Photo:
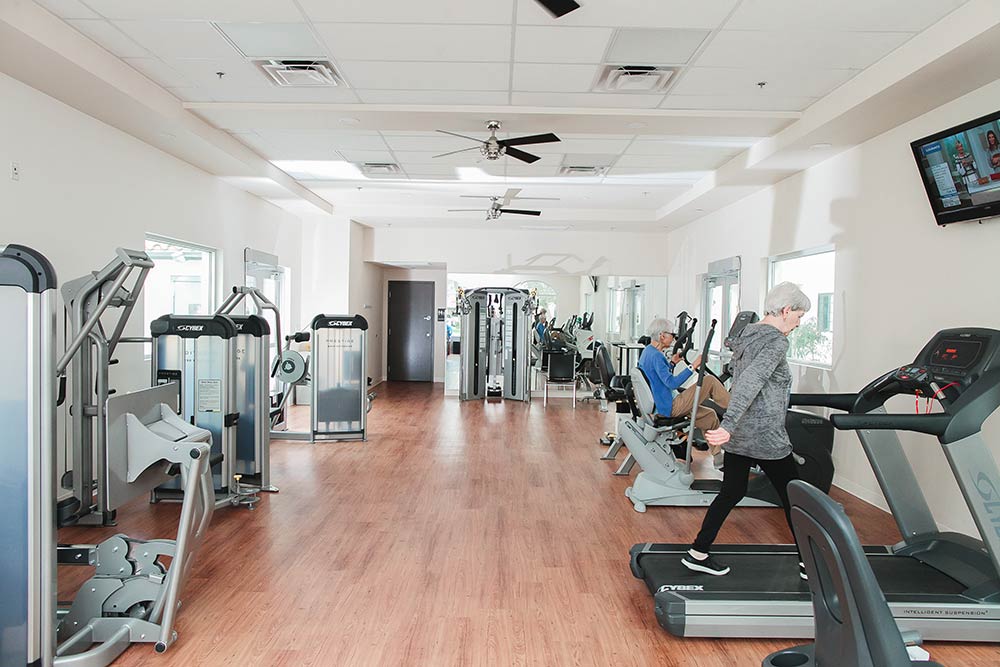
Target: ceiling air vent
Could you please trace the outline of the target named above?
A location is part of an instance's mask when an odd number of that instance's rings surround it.
[[[653,93],[665,91],[673,75],[677,72],[677,68],[660,66],[614,65],[606,65],[600,70],[598,78],[593,90],[601,92],[630,93]]]
[[[562,165],[559,170],[559,175],[572,176],[602,176],[608,167],[601,166],[567,165]]]
[[[400,174],[401,170],[398,164],[394,163],[367,162],[362,164],[361,169],[364,174],[372,176],[388,176]]]
[[[281,87],[332,87],[345,85],[343,80],[330,61],[322,60],[288,60],[266,59],[253,61],[257,67],[271,80],[274,85]]]

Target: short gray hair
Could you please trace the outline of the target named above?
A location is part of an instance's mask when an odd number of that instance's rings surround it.
[[[675,335],[675,328],[672,322],[663,318],[656,318],[650,322],[647,328],[647,334],[654,340],[658,338],[660,334],[667,333],[671,335]]]
[[[786,281],[774,286],[766,295],[764,309],[766,315],[780,315],[782,310],[787,307],[794,311],[808,312],[811,307],[811,299],[801,291],[798,285]]]

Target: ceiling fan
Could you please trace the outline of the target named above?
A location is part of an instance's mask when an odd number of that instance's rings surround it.
[[[487,122],[487,128],[490,132],[490,137],[485,140],[445,130],[437,130],[438,132],[474,141],[481,145],[432,156],[435,158],[478,149],[487,160],[497,160],[504,154],[530,164],[540,159],[539,157],[516,148],[516,146],[556,142],[561,141],[555,134],[551,133],[518,137],[507,139],[497,139],[496,134],[501,128],[501,121],[491,120]]]
[[[575,0],[536,0],[557,19],[581,7]]]
[[[491,200],[490,207],[486,210],[486,220],[494,220],[499,218],[501,214],[505,213],[521,215],[540,216],[542,212],[535,210],[515,209],[507,208],[512,200],[542,200],[557,201],[559,198],[533,197],[518,197],[517,194],[522,190],[519,188],[509,188],[503,196],[492,196],[462,195],[463,198],[483,198]],[[449,212],[467,212],[480,211],[483,209],[449,209]]]

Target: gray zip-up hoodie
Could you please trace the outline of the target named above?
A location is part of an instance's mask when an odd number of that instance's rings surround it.
[[[739,337],[729,343],[733,351],[731,367],[734,376],[730,402],[720,426],[731,434],[731,439],[724,447],[725,451],[757,459],[774,460],[783,458],[793,452],[785,426],[785,420],[792,380],[786,357],[789,344],[786,336],[770,324],[756,323],[747,326]]]

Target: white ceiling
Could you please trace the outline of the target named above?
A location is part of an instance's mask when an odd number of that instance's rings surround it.
[[[362,222],[385,225],[398,218],[409,224],[452,224],[445,211],[461,193],[499,194],[509,185],[561,199],[546,203],[546,218],[591,222],[591,217],[655,225],[656,213],[709,172],[795,121],[801,112],[895,50],[967,1],[951,0],[580,0],[583,7],[557,21],[533,0],[371,0],[35,0],[269,161],[332,163],[392,162],[401,172],[390,178],[360,178],[343,164],[325,167],[346,175],[336,180],[299,178],[304,185]],[[484,162],[476,150],[436,159],[435,155],[472,146],[470,142],[433,131],[440,128],[485,137],[485,120],[504,120],[503,137],[553,131],[562,142],[523,148],[542,157],[531,165],[509,158]],[[333,62],[347,85],[336,88],[277,88],[250,62],[251,58],[323,58]],[[611,93],[592,90],[603,64],[676,66],[667,90],[654,93]],[[559,177],[561,165],[604,166],[599,178]]]

